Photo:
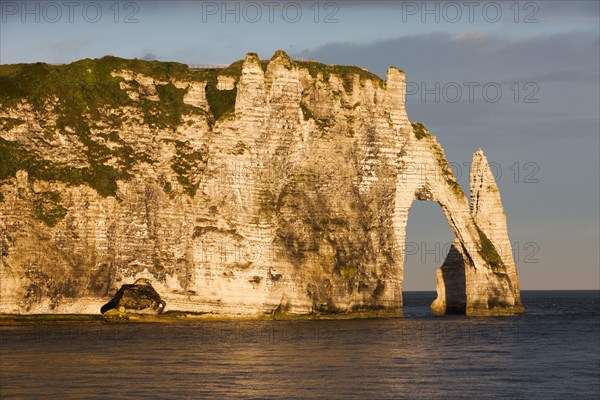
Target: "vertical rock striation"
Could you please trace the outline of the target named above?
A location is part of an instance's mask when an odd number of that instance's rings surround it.
[[[0,313],[96,313],[122,285],[146,278],[166,302],[168,309],[233,316],[270,315],[284,313],[322,315],[401,315],[405,228],[413,200],[437,200],[458,239],[438,273],[438,297],[432,306],[434,311],[487,315],[522,311],[517,277],[498,191],[482,152],[476,153],[471,178],[471,205],[457,183],[440,145],[422,124],[409,122],[405,107],[405,73],[391,66],[384,81],[363,69],[295,61],[279,50],[269,61],[261,61],[254,53],[224,69],[192,71],[179,64],[116,59],[83,60],[66,66],[28,65],[0,67],[0,82],[8,88],[0,97],[0,233],[1,257]],[[36,87],[27,83],[35,75]]]

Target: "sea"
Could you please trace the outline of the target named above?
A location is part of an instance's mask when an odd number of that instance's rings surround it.
[[[110,324],[99,321],[81,322],[33,322],[0,325],[0,399],[132,399],[136,398],[197,399],[247,398],[252,399],[489,399],[600,399],[600,291],[522,291],[526,312],[516,317],[433,316],[428,306],[435,297],[433,292],[405,292],[404,318],[307,321],[218,321],[124,324]]]

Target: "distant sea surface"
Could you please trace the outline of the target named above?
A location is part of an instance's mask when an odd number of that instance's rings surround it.
[[[404,319],[309,321],[186,322],[178,323],[110,324],[99,322],[45,322],[0,326],[0,398],[84,399],[168,398],[179,399],[273,398],[374,399],[600,399],[600,291],[523,291],[526,313],[516,317],[473,318],[461,316],[432,316],[428,307],[436,293],[424,292],[405,292]]]

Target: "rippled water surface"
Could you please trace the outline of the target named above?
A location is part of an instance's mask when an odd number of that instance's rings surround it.
[[[98,322],[25,324],[1,326],[0,390],[1,398],[165,398],[338,398],[475,399],[600,399],[600,293],[596,291],[558,292],[525,292],[523,298],[528,312],[518,317],[472,318],[453,316],[431,317],[428,305],[434,297],[433,293],[417,292],[405,294],[405,318],[376,320],[223,322],[210,322],[112,325]]]

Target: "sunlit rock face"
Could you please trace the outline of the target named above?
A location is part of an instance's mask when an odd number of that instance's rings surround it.
[[[519,281],[508,235],[505,216],[498,188],[483,151],[479,149],[473,156],[470,179],[470,213],[475,222],[479,241],[474,243],[477,247],[473,248],[479,255],[483,256],[489,269],[480,268],[471,254],[458,239],[454,242],[444,263],[436,272],[438,296],[432,305],[432,310],[437,313],[466,313],[470,315],[502,315],[518,313],[524,310],[520,295]]]
[[[414,200],[437,200],[457,237],[455,245],[438,274],[438,297],[432,306],[435,312],[460,312],[470,314],[508,314],[522,311],[517,274],[509,243],[500,198],[483,153],[476,153],[471,180],[471,204],[457,183],[438,141],[422,125],[409,122],[405,107],[405,74],[391,66],[384,81],[363,69],[294,61],[280,50],[267,62],[250,52],[245,59],[221,70],[189,71],[185,65],[111,58],[84,60],[65,66],[29,65],[0,67],[0,81],[7,89],[0,97],[0,194],[1,296],[0,313],[96,313],[122,285],[146,278],[167,304],[166,309],[243,317],[268,314],[336,315],[401,315],[405,230],[409,210]]]

